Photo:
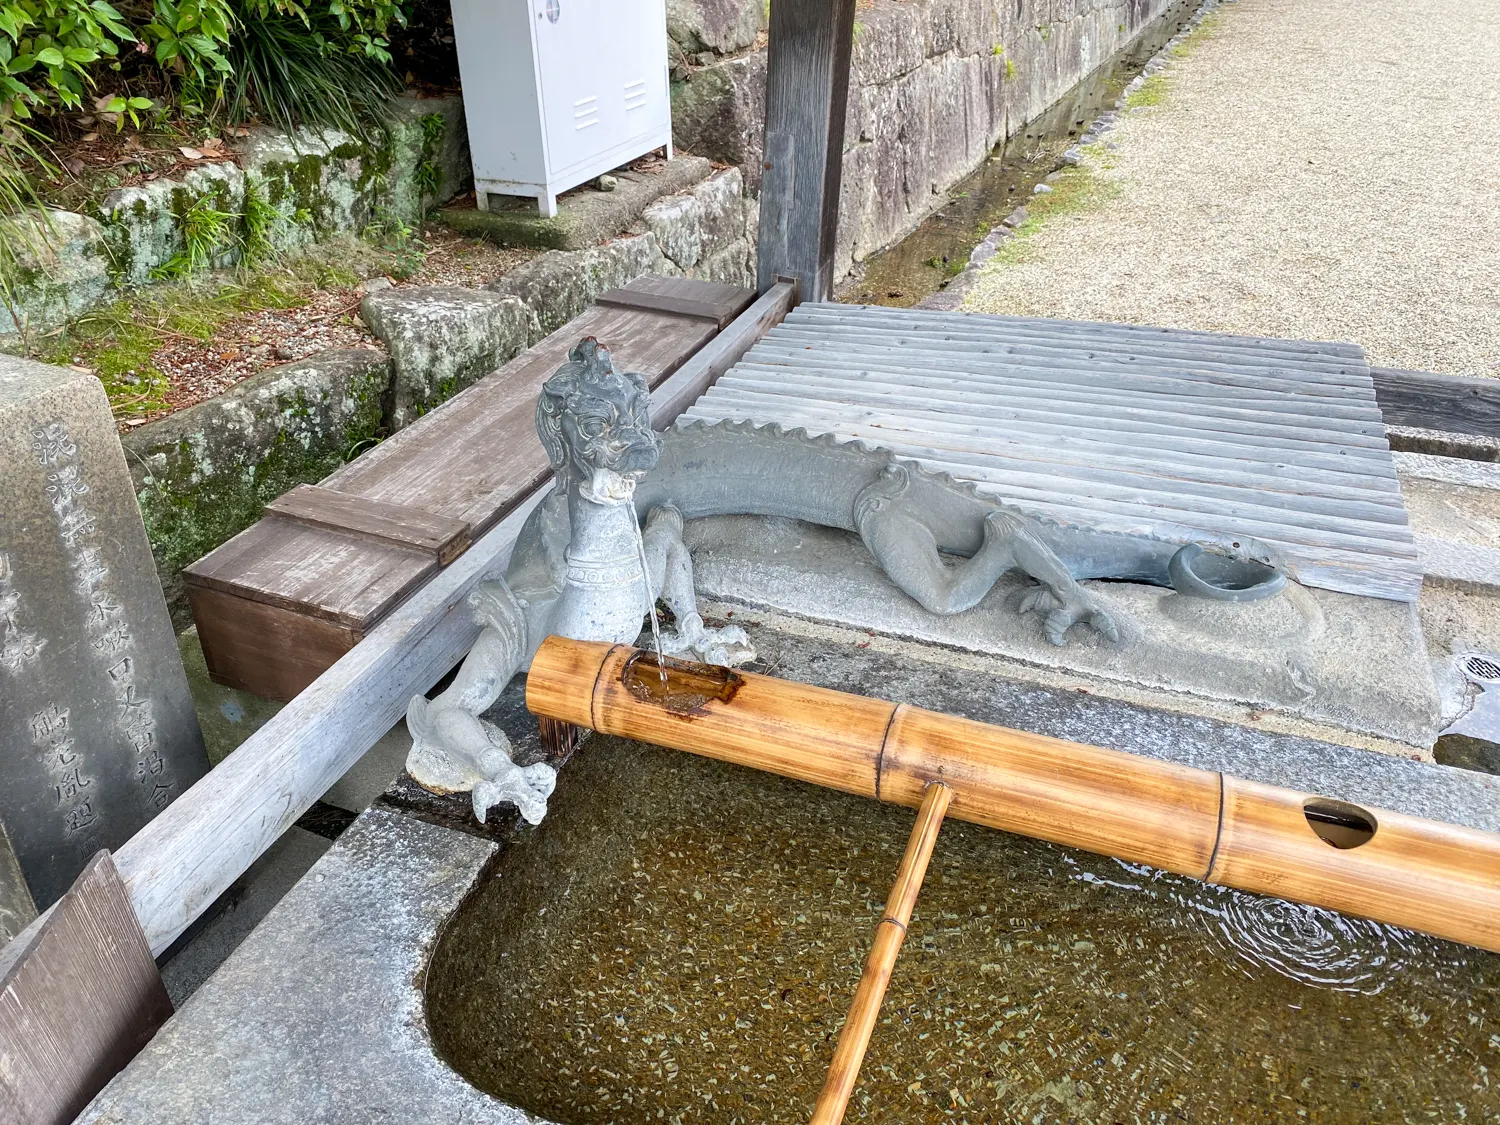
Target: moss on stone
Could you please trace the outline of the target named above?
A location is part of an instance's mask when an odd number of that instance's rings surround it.
[[[367,449],[378,439],[389,376],[388,362],[377,352],[341,352],[263,372],[231,393],[126,435],[123,442],[137,480],[137,497],[161,578],[176,620],[184,623],[187,612],[181,589],[180,570],[258,520],[265,504],[297,484],[318,482],[345,463],[347,453]]]

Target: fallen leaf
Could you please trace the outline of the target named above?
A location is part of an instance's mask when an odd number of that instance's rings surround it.
[[[106,94],[96,99],[94,104],[97,110],[105,110],[111,103],[115,99],[116,95],[112,93]]]
[[[99,134],[96,132],[91,132],[84,135],[82,138],[82,143],[91,143],[99,139]]]
[[[179,147],[180,152],[187,160],[200,160],[204,158],[204,153],[196,149],[184,146]]]

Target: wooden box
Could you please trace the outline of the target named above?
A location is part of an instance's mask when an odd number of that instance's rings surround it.
[[[652,277],[603,294],[593,307],[496,371],[319,483],[300,486],[266,507],[265,517],[183,571],[209,673],[216,682],[273,699],[289,699],[301,691],[425,581],[455,558],[550,476],[549,462],[535,434],[534,408],[538,387],[566,360],[568,351],[584,336],[594,336],[611,349],[617,368],[641,372],[653,388],[677,369],[754,300],[754,291],[720,283]]]

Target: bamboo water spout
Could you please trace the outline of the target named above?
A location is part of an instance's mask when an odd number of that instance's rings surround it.
[[[630,647],[550,638],[537,651],[527,680],[527,707],[540,717],[707,756],[910,807],[919,807],[928,783],[939,780],[952,789],[950,816],[1246,890],[1322,906],[1500,952],[1500,835],[1378,810],[1116,751],[1021,732],[893,703],[717,667],[669,660],[663,685],[654,656]]]

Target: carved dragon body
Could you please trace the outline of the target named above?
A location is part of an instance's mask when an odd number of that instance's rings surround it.
[[[406,716],[414,744],[406,767],[416,781],[436,791],[470,791],[480,821],[493,804],[512,800],[529,822],[540,822],[557,776],[550,765],[515,766],[506,735],[480,717],[546,636],[555,633],[587,640],[634,641],[658,595],[670,606],[677,628],[661,635],[664,651],[727,665],[751,660],[755,654],[739,627],[707,628],[698,614],[682,520],[717,515],[785,516],[857,533],[893,582],[934,614],[957,614],[977,604],[1006,570],[1020,569],[1040,584],[1021,601],[1020,610],[1042,614],[1044,635],[1058,645],[1076,622],[1117,640],[1116,625],[1078,581],[1102,576],[1171,586],[1188,595],[1240,600],[1274,594],[1286,581],[1265,546],[1246,539],[1221,541],[1191,530],[1084,527],[1043,520],[884,450],[750,423],[690,424],[658,437],[649,425],[647,387],[640,375],[615,372],[607,349],[587,338],[544,386],[537,405],[537,430],[554,469],[555,487],[522,528],[505,579],[481,582],[469,600],[482,631],[451,686],[435,699],[413,697]]]
[[[1044,631],[1051,642],[1063,645],[1068,627],[1082,620],[1114,640],[1115,627],[1077,583],[1080,579],[1107,578],[1176,587],[1184,595],[1243,601],[1273,594],[1285,585],[1276,555],[1266,545],[1247,537],[1223,537],[1152,521],[1151,530],[1064,524],[1023,512],[948,475],[933,473],[887,450],[771,425],[696,422],[667,431],[657,467],[643,479],[634,496],[639,514],[669,501],[688,519],[734,514],[784,516],[858,533],[889,578],[932,613],[953,615],[975,606],[1004,572],[1017,567],[1042,584],[1020,608],[1044,613]]]

